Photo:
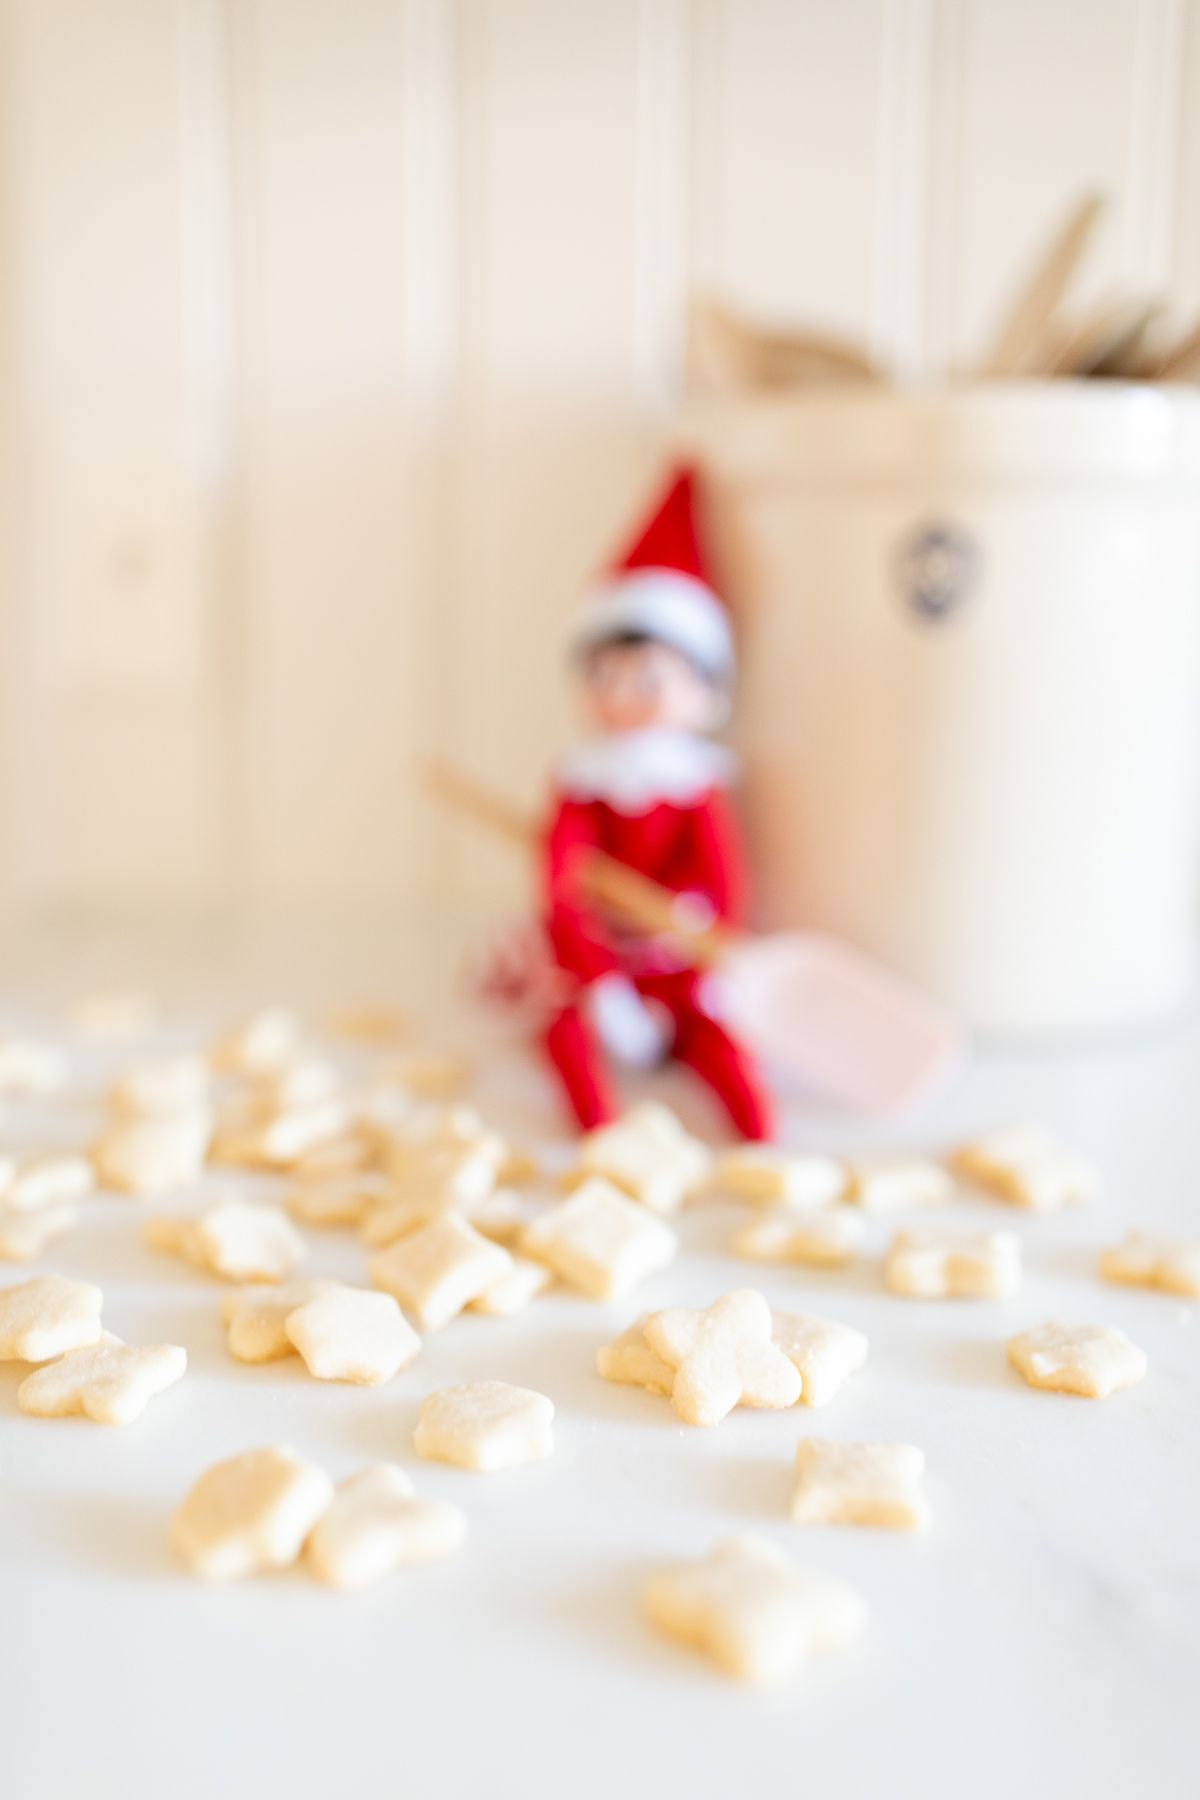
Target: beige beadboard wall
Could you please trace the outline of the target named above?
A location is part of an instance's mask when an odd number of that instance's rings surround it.
[[[1041,236],[1086,186],[1110,190],[1115,214],[1089,278],[1094,294],[1129,281],[1200,311],[1200,0],[0,0],[0,510],[0,892],[23,907],[174,900],[352,905],[515,893],[520,878],[506,852],[480,849],[431,817],[413,779],[422,756],[443,749],[532,799],[549,751],[570,724],[560,634],[579,587],[638,497],[680,398],[686,295],[718,291],[765,316],[837,327],[916,378],[968,359]]]

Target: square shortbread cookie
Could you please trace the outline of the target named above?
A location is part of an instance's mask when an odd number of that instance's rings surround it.
[[[503,1248],[480,1235],[465,1219],[453,1212],[440,1215],[370,1259],[369,1276],[374,1285],[393,1295],[428,1330],[440,1330],[512,1268],[512,1258]]]
[[[303,1459],[285,1445],[243,1453],[216,1464],[201,1475],[175,1513],[171,1523],[171,1544],[194,1575],[209,1581],[225,1581],[289,1566],[297,1560],[308,1536],[333,1499],[333,1485],[324,1470]]]
[[[548,1398],[536,1392],[491,1379],[466,1383],[432,1393],[422,1403],[413,1445],[424,1459],[445,1461],[478,1472],[492,1472],[547,1458],[552,1452],[554,1406]]]
[[[796,1480],[791,1509],[792,1517],[797,1523],[866,1526],[902,1530],[924,1529],[930,1518],[922,1487],[926,1459],[918,1447],[902,1444],[848,1443],[808,1438],[801,1440],[796,1453]]]
[[[606,1301],[626,1294],[642,1280],[666,1266],[676,1255],[679,1242],[671,1230],[607,1181],[595,1176],[584,1183],[565,1201],[547,1210],[526,1228],[519,1241],[526,1254],[546,1264],[564,1282],[592,1298]]]
[[[753,1220],[735,1233],[731,1247],[736,1255],[749,1260],[800,1264],[819,1267],[843,1266],[855,1258],[865,1230],[861,1216],[848,1208],[838,1208],[803,1217],[790,1214]]]
[[[769,1543],[748,1535],[728,1539],[702,1558],[682,1562],[654,1576],[644,1590],[644,1602],[651,1621],[667,1635],[707,1655],[725,1675],[753,1684],[775,1684],[792,1675],[811,1655],[849,1642],[865,1624],[866,1610],[858,1594],[838,1580],[801,1571]]]
[[[772,1317],[772,1339],[799,1371],[802,1383],[801,1402],[819,1408],[829,1403],[852,1375],[864,1367],[868,1354],[868,1339],[860,1330],[820,1317],[774,1311]]]
[[[1121,1244],[1103,1253],[1099,1260],[1099,1273],[1104,1280],[1112,1283],[1156,1288],[1166,1293],[1200,1299],[1200,1241],[1184,1241],[1135,1230],[1129,1232]]]
[[[678,1210],[708,1179],[713,1161],[707,1147],[688,1134],[667,1107],[649,1101],[631,1109],[623,1118],[585,1134],[580,1143],[577,1170],[580,1178],[601,1177],[655,1213],[669,1214]]]
[[[955,1187],[952,1177],[944,1167],[928,1158],[905,1156],[855,1164],[852,1169],[848,1198],[867,1212],[890,1212],[946,1205],[954,1199]]]
[[[1119,1328],[1067,1325],[1049,1321],[1011,1338],[1006,1348],[1009,1362],[1031,1386],[1091,1398],[1103,1398],[1142,1381],[1149,1365],[1146,1355]]]
[[[914,1298],[1006,1298],[1016,1294],[1020,1285],[1021,1259],[1019,1239],[1012,1232],[996,1231],[966,1237],[935,1230],[902,1230],[895,1235],[886,1255],[884,1269],[885,1284],[892,1293]]]

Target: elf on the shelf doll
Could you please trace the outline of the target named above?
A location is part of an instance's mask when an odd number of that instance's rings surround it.
[[[685,963],[678,941],[634,935],[583,899],[577,879],[578,857],[591,846],[679,894],[680,923],[740,922],[747,897],[744,856],[728,791],[733,758],[704,735],[725,722],[734,671],[734,650],[728,615],[707,577],[697,535],[693,476],[685,469],[675,474],[640,535],[580,611],[572,641],[592,734],[561,758],[555,771],[553,812],[544,843],[545,904],[550,947],[569,996],[549,1021],[545,1045],[576,1118],[585,1130],[606,1122],[618,1111],[606,1059],[645,1069],[671,1058],[689,1067],[716,1095],[736,1130],[750,1140],[771,1135],[770,1102],[751,1058],[720,1021],[719,984]]]

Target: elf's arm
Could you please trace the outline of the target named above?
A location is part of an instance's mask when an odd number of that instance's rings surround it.
[[[620,966],[601,915],[583,899],[579,881],[580,860],[598,845],[593,813],[587,803],[560,797],[545,839],[543,864],[544,892],[548,930],[557,963],[587,985]]]
[[[728,792],[722,788],[714,788],[703,803],[693,811],[687,870],[680,884],[681,895],[696,896],[710,907],[714,917],[733,925],[739,925],[744,917],[747,901],[747,880],[746,859],[737,813]]]

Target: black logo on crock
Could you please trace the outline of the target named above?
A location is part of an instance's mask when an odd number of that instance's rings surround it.
[[[962,527],[942,522],[927,522],[913,529],[900,541],[895,558],[896,574],[901,593],[909,607],[923,620],[941,622],[959,609],[974,587],[979,569],[979,553],[976,543]]]

